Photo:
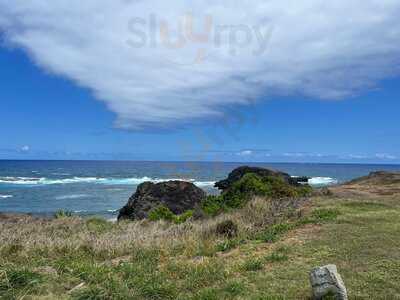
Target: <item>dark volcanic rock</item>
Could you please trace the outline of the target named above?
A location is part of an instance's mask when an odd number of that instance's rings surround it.
[[[138,220],[147,218],[148,214],[152,209],[162,205],[167,206],[174,214],[181,214],[188,210],[193,209],[197,205],[206,197],[206,193],[192,183],[181,181],[169,181],[155,184],[150,182],[146,182],[138,186],[136,193],[130,198],[128,202],[120,211],[118,219],[138,219]]]
[[[307,183],[309,178],[305,177],[292,178],[289,174],[282,172],[274,170],[256,167],[243,166],[235,169],[229,175],[227,179],[215,183],[215,187],[223,191],[229,189],[233,183],[241,179],[244,175],[248,173],[252,173],[256,174],[261,177],[271,177],[269,176],[275,177],[277,176],[282,178],[286,182],[292,185],[299,185],[299,183]]]

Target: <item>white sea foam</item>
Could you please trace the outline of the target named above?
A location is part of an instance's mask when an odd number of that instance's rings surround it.
[[[11,198],[14,196],[12,195],[0,195],[0,199],[4,199]]]
[[[59,200],[77,199],[84,198],[91,196],[90,195],[84,194],[72,194],[70,195],[65,195],[59,196],[54,199]]]
[[[167,178],[168,179],[151,178],[146,176],[144,177],[120,178],[85,177],[75,177],[60,179],[54,179],[42,177],[0,177],[0,184],[17,185],[27,185],[31,186],[40,185],[70,184],[77,183],[89,183],[109,185],[137,185],[144,182],[149,181],[157,183],[173,180],[178,180],[192,182],[196,185],[200,187],[212,186],[215,183],[211,181],[197,181],[193,179]]]
[[[106,211],[110,213],[114,213],[120,210],[118,209],[110,209]]]
[[[215,181],[196,181],[192,182],[197,186],[200,187],[213,187],[215,183]]]
[[[330,177],[313,177],[308,180],[308,183],[311,185],[317,186],[332,185],[336,184],[339,182],[335,179]]]

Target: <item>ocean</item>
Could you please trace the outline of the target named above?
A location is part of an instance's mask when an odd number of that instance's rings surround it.
[[[159,182],[174,179],[187,180],[192,182],[210,194],[219,192],[212,187],[215,181],[223,179],[235,168],[242,165],[247,165],[277,169],[284,171],[294,176],[310,176],[310,184],[314,186],[322,186],[335,184],[347,181],[354,178],[366,175],[370,172],[378,170],[400,171],[400,165],[327,164],[287,163],[245,163],[205,162],[145,162],[123,161],[20,161],[0,160],[0,212],[29,213],[40,215],[51,215],[61,209],[70,211],[77,215],[86,216],[98,215],[110,219],[115,219],[118,214],[118,210],[124,205],[140,183],[147,181]]]

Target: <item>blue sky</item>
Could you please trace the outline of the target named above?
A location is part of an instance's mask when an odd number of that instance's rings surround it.
[[[0,0],[0,28],[3,33],[0,51],[0,159],[116,159],[149,160],[200,160],[294,162],[395,163],[400,163],[400,128],[398,120],[400,88],[398,73],[400,50],[397,43],[400,32],[393,29],[392,23],[400,19],[392,17],[399,7],[389,1],[379,7],[380,24],[370,24],[373,0],[363,2],[364,8],[349,16],[358,31],[352,32],[339,28],[333,39],[322,39],[317,33],[299,46],[294,58],[290,41],[298,42],[297,36],[305,35],[308,28],[299,29],[298,35],[286,33],[283,20],[272,22],[275,34],[282,39],[272,37],[269,51],[255,58],[234,48],[238,53],[232,54],[232,43],[226,50],[229,56],[214,45],[193,50],[195,54],[207,49],[209,56],[202,61],[193,63],[193,52],[188,53],[187,49],[178,49],[189,66],[176,61],[171,65],[158,64],[157,57],[171,54],[166,50],[149,48],[145,45],[124,54],[128,49],[119,49],[120,44],[106,43],[95,29],[80,24],[82,17],[64,24],[44,17],[48,13],[61,12],[62,8],[50,4],[47,13],[37,0],[30,5],[18,0],[13,7]],[[216,7],[212,20],[232,20],[228,10],[221,16]],[[70,13],[85,11],[72,1]],[[287,19],[304,16],[305,8],[295,7],[298,14]],[[366,40],[358,43],[355,36],[370,32]],[[14,21],[25,13],[36,18]],[[332,47],[348,38],[346,47]],[[87,31],[85,36],[78,36],[76,28]],[[392,30],[387,38],[381,35],[388,27]],[[155,63],[145,55],[152,50]],[[314,49],[323,40],[328,45]],[[201,10],[202,1],[195,1]],[[366,49],[358,49],[365,42]],[[359,2],[350,0],[350,6]],[[330,32],[324,23],[324,32]],[[347,9],[338,5],[335,9]],[[231,65],[225,65],[225,57]],[[115,11],[121,8],[116,3]],[[318,29],[318,20],[313,25]],[[337,24],[332,20],[332,29]],[[105,50],[109,45],[111,53]]]

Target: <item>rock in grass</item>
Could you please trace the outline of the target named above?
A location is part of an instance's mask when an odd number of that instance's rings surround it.
[[[150,212],[156,208],[162,206],[167,208],[174,214],[179,215],[198,206],[206,198],[206,193],[192,183],[181,181],[170,181],[159,183],[145,182],[138,186],[135,194],[130,198],[128,202],[120,211],[118,219],[132,219],[139,220],[148,218]]]
[[[327,265],[322,267],[318,267],[312,270],[310,274],[310,281],[312,288],[312,299],[316,300],[320,300],[330,296],[334,299],[341,300],[348,300],[347,292],[346,288],[342,279],[335,265]]]

